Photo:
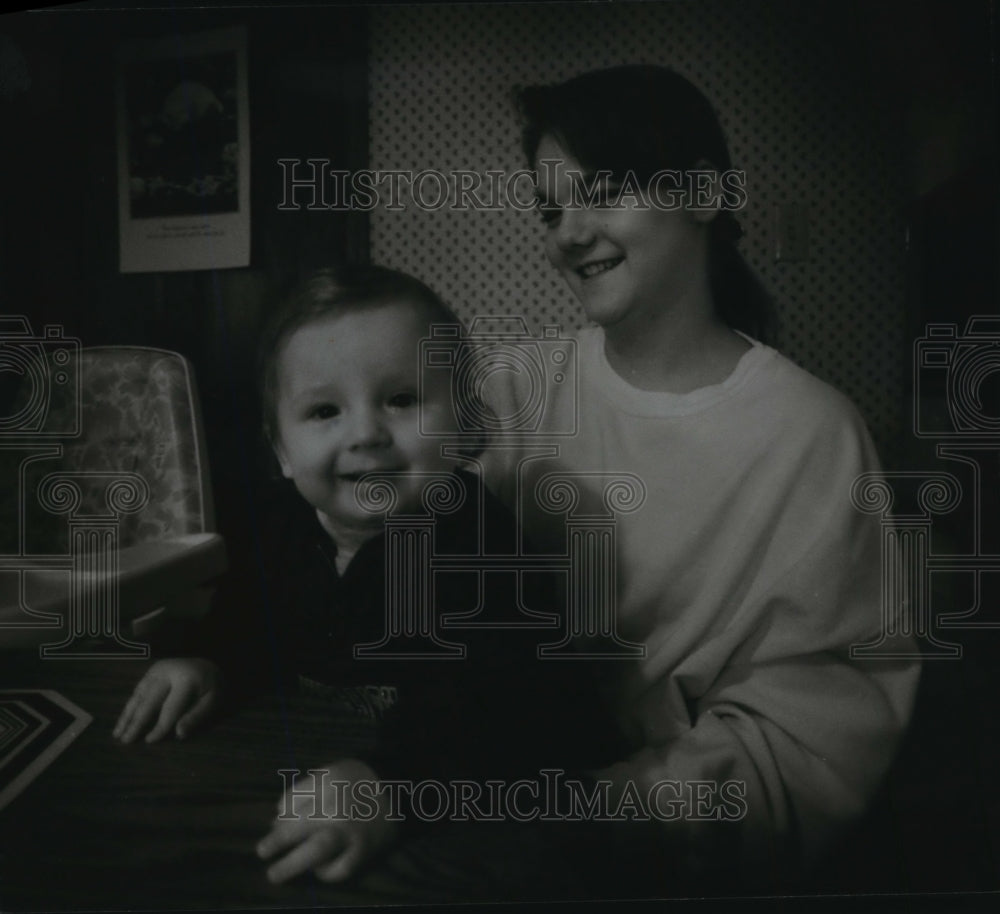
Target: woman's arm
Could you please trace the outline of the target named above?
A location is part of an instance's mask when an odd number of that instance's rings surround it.
[[[732,604],[721,608],[707,630],[671,669],[653,677],[638,702],[624,711],[645,729],[645,747],[603,771],[619,795],[632,782],[643,797],[665,781],[707,786],[684,786],[684,815],[663,825],[693,856],[711,859],[721,841],[744,867],[744,882],[767,872],[777,878],[808,869],[840,833],[863,815],[888,770],[911,715],[920,669],[915,645],[901,619],[877,653],[852,657],[852,648],[875,641],[883,634],[882,535],[880,520],[853,507],[849,495],[853,481],[872,466],[870,441],[858,422],[830,424],[798,462],[796,479],[775,507],[768,537],[756,529],[757,547],[766,555],[754,564],[751,578],[728,551],[716,554],[715,577],[752,579],[741,592],[729,585],[722,596]],[[696,802],[699,790],[720,812],[702,816]],[[660,796],[673,797],[673,787],[663,787]]]

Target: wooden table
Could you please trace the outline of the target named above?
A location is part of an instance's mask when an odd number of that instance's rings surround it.
[[[130,660],[39,660],[35,655],[0,654],[0,688],[52,688],[92,715],[93,723],[0,814],[0,911],[34,911],[278,909],[519,899],[526,900],[592,898],[595,870],[609,895],[624,895],[635,884],[602,846],[559,843],[547,829],[506,823],[446,823],[420,832],[346,886],[327,885],[308,875],[277,887],[268,883],[253,847],[270,827],[283,786],[278,769],[306,769],[361,750],[370,738],[356,720],[332,715],[329,706],[310,696],[263,697],[186,740],[124,746],[110,737],[116,718],[147,662]],[[859,850],[813,889],[824,892],[997,892],[996,791],[990,776],[996,769],[998,739],[993,672],[973,684],[965,681],[984,665],[970,663],[939,670],[964,675],[942,696],[930,695],[930,707],[948,706],[949,714],[921,714],[902,755],[910,760],[890,778],[890,829],[861,828],[850,844],[864,839],[881,861],[873,874],[859,879]],[[985,772],[972,785],[963,773],[973,768]],[[927,675],[927,686],[943,678]],[[711,883],[703,893],[718,894]]]
[[[65,661],[6,653],[1,659],[0,688],[53,688],[93,716],[93,723],[0,814],[0,911],[157,909],[201,910],[240,907],[305,907],[550,896],[561,898],[585,893],[572,873],[550,863],[523,831],[455,823],[430,830],[401,847],[348,886],[327,885],[309,875],[280,886],[269,885],[253,847],[268,829],[284,786],[278,769],[306,769],[361,750],[368,738],[363,727],[348,720],[331,721],[329,706],[309,696],[264,697],[184,741],[121,745],[110,735],[122,705],[147,664],[142,661]]]

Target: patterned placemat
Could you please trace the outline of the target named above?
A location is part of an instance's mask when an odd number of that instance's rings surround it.
[[[51,764],[92,721],[92,716],[52,690],[31,689],[27,690],[0,690],[0,811],[32,782],[47,766]]]

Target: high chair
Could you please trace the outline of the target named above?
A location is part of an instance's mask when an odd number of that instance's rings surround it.
[[[178,353],[145,347],[100,347],[83,349],[51,327],[35,338],[22,318],[0,334],[0,367],[21,375],[22,383],[0,421],[0,471],[4,478],[0,506],[0,649],[38,648],[42,657],[101,657],[149,654],[147,639],[168,620],[197,615],[206,609],[210,583],[226,569],[223,539],[215,532],[211,488],[196,386],[190,363]]]

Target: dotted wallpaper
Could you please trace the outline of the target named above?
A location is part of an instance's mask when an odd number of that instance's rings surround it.
[[[839,3],[774,0],[678,0],[641,3],[377,7],[370,10],[370,153],[372,169],[511,171],[523,167],[512,91],[515,86],[561,80],[586,70],[624,63],[657,63],[675,68],[702,89],[718,111],[736,167],[746,170],[748,202],[738,215],[746,233],[740,247],[775,298],[781,328],[776,343],[784,353],[846,393],[861,409],[887,463],[893,464],[904,424],[903,379],[909,368],[904,336],[904,239],[901,180],[892,138],[869,110],[867,80],[851,41],[852,24]],[[415,274],[441,293],[464,320],[482,314],[522,314],[535,332],[545,323],[559,323],[567,332],[584,324],[582,311],[543,256],[543,227],[537,215],[508,207],[498,211],[426,211],[411,205],[402,210],[375,209],[371,223],[371,259]],[[801,262],[775,262],[774,207],[782,203],[803,206],[808,214],[809,258]]]

